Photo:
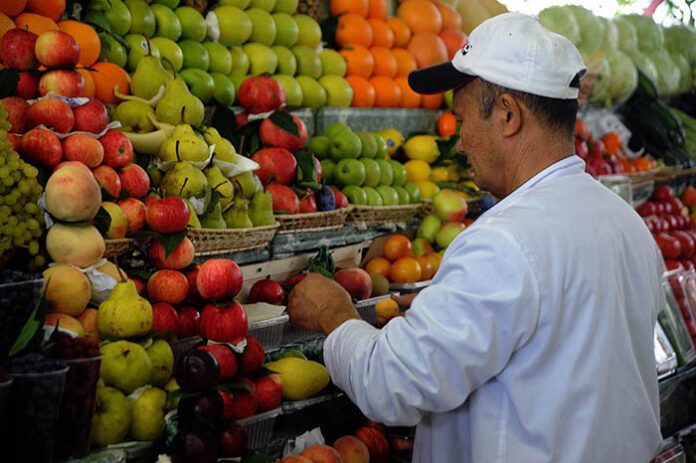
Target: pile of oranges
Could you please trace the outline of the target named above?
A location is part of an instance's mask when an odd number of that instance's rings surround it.
[[[428,0],[404,0],[398,8],[396,17],[386,18],[387,8],[386,0],[331,0],[331,14],[338,17],[336,41],[347,64],[347,74],[346,79],[353,89],[352,107],[389,107],[438,109],[443,105],[443,94],[427,95],[416,94],[408,85],[407,76],[411,71],[448,60],[463,46],[467,36],[461,31],[461,17],[457,11],[445,3]]]
[[[438,270],[442,257],[438,253],[430,251],[421,256],[414,255],[411,242],[406,236],[399,234],[388,236],[384,243],[382,256],[373,258],[366,263],[365,270],[370,274],[377,273],[382,275],[393,283],[402,284],[430,280]]]

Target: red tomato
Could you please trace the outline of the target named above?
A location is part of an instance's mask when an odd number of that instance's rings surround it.
[[[682,259],[688,258],[692,257],[696,248],[696,243],[690,234],[686,232],[682,231],[676,231],[669,234],[674,238],[678,239],[681,245],[681,253],[680,255]]]
[[[673,197],[673,193],[670,187],[666,185],[660,185],[653,190],[652,197],[653,199],[661,201],[666,201]]]
[[[662,254],[665,259],[676,259],[680,257],[682,250],[681,244],[678,239],[675,238],[666,233],[662,233],[654,237],[660,249]]]
[[[591,136],[590,129],[589,127],[583,120],[578,118],[575,122],[574,131],[575,134],[584,140],[589,140]]]

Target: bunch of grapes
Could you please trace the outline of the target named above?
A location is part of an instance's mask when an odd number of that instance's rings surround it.
[[[45,263],[45,257],[39,254],[40,248],[39,240],[43,234],[45,226],[41,210],[37,204],[42,188],[37,180],[38,172],[37,168],[23,161],[17,153],[12,149],[12,145],[7,136],[10,126],[4,106],[0,102],[0,255],[14,247],[26,247],[33,258],[29,264],[31,270],[42,267]]]

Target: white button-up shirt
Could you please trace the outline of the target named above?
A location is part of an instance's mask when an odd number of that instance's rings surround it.
[[[358,319],[345,322],[325,340],[324,360],[334,380],[370,419],[392,425],[417,425],[413,462],[422,463],[646,463],[654,456],[661,442],[657,377],[653,346],[653,330],[661,298],[659,251],[645,224],[627,203],[586,174],[583,161],[573,155],[548,167],[489,210],[451,243],[431,286],[418,294],[405,318],[397,317],[380,331]]]

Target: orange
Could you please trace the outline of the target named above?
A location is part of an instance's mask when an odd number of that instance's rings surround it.
[[[442,19],[442,31],[450,30],[454,30],[458,31],[461,30],[461,22],[462,22],[460,14],[451,6],[445,3],[441,2],[436,2],[435,4],[441,15]]]
[[[406,236],[399,234],[389,235],[385,241],[383,247],[383,256],[390,261],[394,261],[401,258],[412,256],[411,242]]]
[[[417,64],[414,57],[406,50],[401,48],[395,48],[391,50],[391,51],[397,61],[397,76],[407,76],[412,71],[417,69]]]
[[[336,34],[336,41],[339,45],[344,46],[348,44],[359,44],[367,47],[371,46],[373,39],[373,32],[371,26],[365,18],[354,13],[347,13],[339,16]]]
[[[365,271],[366,271],[370,274],[377,273],[381,274],[387,278],[389,278],[389,272],[391,265],[390,261],[383,257],[375,257],[369,261],[365,267]]]
[[[422,270],[418,261],[410,257],[405,257],[397,260],[393,263],[390,272],[391,281],[394,283],[414,283],[420,281]]]
[[[422,99],[421,103],[423,108],[428,109],[439,109],[443,104],[444,99],[443,98],[443,93],[438,93],[440,94],[422,95]]]
[[[114,104],[120,101],[114,94],[114,88],[117,86],[120,93],[125,94],[129,94],[130,77],[124,69],[112,63],[104,62],[99,62],[90,67],[95,71],[90,71],[94,82],[96,98],[105,103]]]
[[[361,107],[370,108],[374,106],[376,98],[376,93],[374,88],[370,82],[363,77],[355,75],[350,75],[344,78],[353,89],[353,97],[351,105],[353,107]]]
[[[399,315],[400,313],[400,308],[397,302],[392,299],[384,299],[377,302],[375,306],[375,311],[378,317],[390,319]]]
[[[642,156],[644,157],[639,157],[632,160],[632,164],[636,167],[637,171],[647,171],[655,168],[654,160],[646,156]]]
[[[421,276],[420,280],[423,281],[429,280],[433,277],[435,272],[432,263],[425,257],[413,257],[419,264],[421,268]]]
[[[394,43],[394,33],[385,21],[372,18],[368,19],[368,21],[373,31],[373,41],[372,46],[384,47],[388,49],[392,48]]]
[[[387,16],[387,0],[369,0],[369,5],[368,18],[372,18],[381,20],[385,20]]]
[[[2,13],[0,13],[0,40],[6,31],[7,32],[8,30],[16,28],[16,26],[12,19],[10,18],[6,15]]]
[[[366,79],[372,76],[375,66],[374,57],[366,47],[358,44],[350,44],[338,52],[344,57],[346,64],[346,74],[349,76],[353,75],[362,77]]]
[[[90,72],[86,69],[82,68],[79,68],[75,70],[82,75],[85,81],[85,90],[83,95],[84,97],[93,98],[95,97],[95,85],[94,80]]]
[[[2,0],[0,3],[0,12],[12,18],[16,16],[22,12],[25,8],[28,0]]]
[[[401,96],[401,88],[395,83],[393,79],[385,76],[374,76],[369,81],[375,89],[376,94],[375,107],[388,108],[399,107]]]
[[[18,28],[28,30],[40,36],[44,32],[54,30],[58,30],[58,27],[54,21],[50,18],[32,13],[24,12],[15,18],[15,23]]]
[[[90,66],[96,62],[101,52],[101,43],[99,37],[94,29],[90,25],[72,20],[67,20],[57,23],[60,30],[69,34],[77,41],[80,48],[80,53],[79,64],[85,66]]]
[[[420,69],[426,67],[446,61],[448,58],[447,48],[441,38],[437,35],[433,33],[415,33],[412,37],[407,49],[414,57]]]
[[[622,141],[618,133],[614,132],[609,132],[604,136],[602,140],[604,144],[605,148],[607,152],[614,155],[618,154],[622,147]]]
[[[447,49],[448,55],[448,59],[452,59],[457,51],[462,49],[467,40],[467,36],[464,32],[460,31],[452,30],[445,30],[440,33],[439,36],[445,45]]]
[[[439,269],[442,258],[440,254],[436,252],[431,252],[433,253],[429,253],[424,256],[427,260],[429,260],[432,265],[433,269],[433,276],[438,270]]]
[[[330,11],[333,16],[338,16],[343,13],[353,13],[363,17],[368,16],[369,4],[368,0],[330,0]]]
[[[457,123],[456,116],[450,111],[445,111],[438,119],[438,133],[440,137],[447,138],[457,133]]]
[[[66,3],[65,0],[28,0],[26,8],[27,11],[51,18],[54,21],[58,21],[64,12],[66,7]]]
[[[440,11],[433,2],[426,0],[406,0],[397,8],[397,17],[403,20],[409,27],[413,33],[426,32],[437,34],[442,30],[443,23]]]
[[[378,76],[386,76],[392,78],[396,76],[397,68],[397,63],[396,59],[390,50],[384,47],[373,47],[369,50],[373,57],[375,64],[373,75]]]
[[[418,93],[411,89],[408,83],[408,76],[402,76],[395,78],[396,84],[400,87],[401,91],[400,108],[419,108],[421,104],[422,96]]]
[[[406,47],[411,39],[412,32],[408,25],[402,20],[398,18],[394,17],[386,20],[387,25],[391,28],[394,34],[394,47]]]

